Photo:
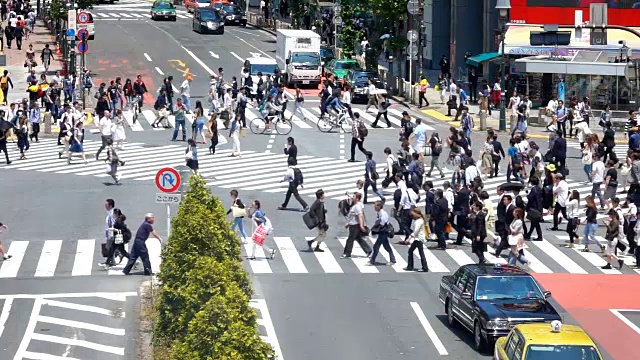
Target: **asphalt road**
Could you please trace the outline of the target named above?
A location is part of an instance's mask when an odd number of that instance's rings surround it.
[[[247,134],[242,140],[243,158],[229,158],[228,146],[221,146],[215,156],[206,155],[206,147],[201,147],[200,166],[214,193],[228,203],[230,189],[237,188],[244,203],[259,199],[277,231],[267,244],[280,251],[276,259],[268,262],[258,251],[258,260],[244,265],[253,277],[256,293],[254,305],[263,321],[259,331],[279,350],[282,359],[400,359],[410,357],[484,359],[491,356],[473,351],[471,334],[447,326],[437,292],[441,277],[476,259],[467,245],[444,252],[428,252],[431,272],[424,274],[408,273],[401,270],[407,247],[394,244],[398,266],[369,267],[365,258],[339,259],[345,234],[342,220],[337,213],[337,203],[364,173],[364,163],[348,163],[350,135],[338,132],[323,135],[316,129],[317,103],[312,101],[314,89],[307,89],[306,119],[296,118],[291,134],[296,140],[306,185],[301,194],[310,203],[316,188],[326,189],[330,229],[325,253],[305,253],[305,238],[315,235],[304,227],[296,200],[292,199],[292,211],[277,211],[286,190],[279,182],[286,167],[286,157],[282,152],[287,136]],[[157,214],[156,229],[166,235],[166,207],[155,203],[155,174],[161,167],[182,165],[184,144],[169,142],[171,131],[151,129],[154,112],[147,111],[138,123],[127,127],[128,144],[121,154],[128,164],[122,168],[123,186],[111,186],[102,162],[92,160],[99,138],[94,134],[88,135],[85,145],[90,164],[67,165],[56,157],[56,146],[49,139],[33,145],[26,160],[8,166],[0,165],[6,202],[0,217],[11,228],[3,237],[10,254],[24,254],[17,266],[2,263],[0,277],[4,277],[0,300],[15,296],[7,324],[15,324],[16,332],[1,334],[0,343],[12,357],[28,338],[26,351],[79,358],[113,359],[134,358],[113,353],[123,347],[128,355],[135,328],[135,296],[121,296],[137,290],[141,277],[115,277],[97,268],[104,218],[103,200],[113,197],[134,229],[148,211]],[[141,74],[151,92],[155,92],[164,75],[174,75],[176,88],[187,74],[193,75],[192,100],[205,100],[211,73],[223,67],[226,79],[239,74],[243,59],[259,52],[262,56],[274,56],[274,36],[255,28],[227,27],[224,35],[200,35],[191,31],[191,19],[183,11],[176,22],[157,22],[127,14],[147,14],[142,4],[124,3],[117,7],[103,5],[96,9],[96,40],[91,42],[88,63],[99,81]],[[609,359],[631,359],[633,340],[640,336],[633,327],[609,310],[603,299],[590,301],[590,294],[621,291],[621,298],[633,294],[632,280],[638,275],[626,265],[622,270],[608,271],[616,280],[599,268],[604,260],[596,253],[587,255],[563,247],[566,233],[545,231],[544,241],[527,243],[527,253],[534,262],[531,268],[546,289],[555,293],[566,322],[578,322],[594,335]],[[371,130],[364,146],[384,165],[383,147],[397,148],[399,114],[406,109],[402,104],[393,104],[391,113],[393,129]],[[85,343],[30,335],[39,331],[53,336],[83,339],[88,327],[68,320],[88,322],[105,327],[99,331],[126,332],[125,340],[119,335],[110,334],[102,341],[87,335],[86,340],[108,347],[87,347]],[[591,187],[579,184],[584,178],[579,160],[569,161],[571,186],[585,196]],[[70,303],[59,316],[67,320],[51,325],[51,294],[59,294],[55,300]],[[615,306],[633,324],[638,324],[634,303],[625,302]],[[596,330],[605,323],[625,333],[625,343],[614,340],[616,336]],[[427,124],[442,135],[447,132],[445,124],[425,118]],[[492,197],[504,178],[484,184]],[[99,306],[85,319],[79,305]],[[57,262],[50,259],[58,244],[50,240],[62,240]],[[474,150],[483,142],[481,133],[473,133]],[[589,313],[597,308],[600,312],[597,324]],[[368,125],[373,120],[356,104]],[[578,296],[570,291],[578,283],[582,292]],[[123,309],[127,317],[118,317],[115,309]],[[569,155],[578,160],[578,151],[572,148]],[[373,209],[367,208],[367,218],[374,219]],[[148,110],[153,101],[151,95],[145,102]],[[445,180],[433,179],[437,187]],[[545,149],[546,141],[536,139]],[[249,118],[257,116],[251,108]]]

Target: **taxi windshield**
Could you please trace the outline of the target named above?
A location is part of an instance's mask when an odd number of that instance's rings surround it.
[[[170,3],[166,2],[160,2],[162,3],[157,3],[155,6],[156,9],[172,9],[173,7],[174,6]]]
[[[594,346],[568,345],[530,345],[527,350],[525,358],[528,360],[602,360],[598,352]]]
[[[537,284],[531,276],[484,276],[478,278],[476,289],[476,300],[494,300],[517,299],[522,299],[541,300],[545,299],[544,295],[541,291]]]
[[[359,67],[357,62],[336,62],[335,65],[335,69],[342,70],[356,69]]]

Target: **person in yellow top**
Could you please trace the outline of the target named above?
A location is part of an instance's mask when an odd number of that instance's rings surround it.
[[[428,100],[427,100],[425,96],[426,90],[429,86],[429,82],[428,81],[424,75],[422,75],[419,84],[419,100],[418,98],[419,103],[419,107],[422,108],[423,99],[426,104],[427,108],[430,105]]]

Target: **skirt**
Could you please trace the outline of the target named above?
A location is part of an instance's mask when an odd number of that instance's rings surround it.
[[[194,171],[197,171],[199,168],[198,160],[189,159],[186,163],[187,167],[188,167]]]
[[[122,126],[117,126],[113,135],[113,140],[115,141],[126,140],[126,136],[124,127]]]
[[[83,151],[83,145],[80,143],[75,143],[71,145],[70,144],[69,150],[70,152],[75,153],[82,153]]]
[[[492,159],[491,155],[487,154],[484,154],[482,157],[482,163],[481,163],[483,168],[491,168],[493,161],[492,163]]]

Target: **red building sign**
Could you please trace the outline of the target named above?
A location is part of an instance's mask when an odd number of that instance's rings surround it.
[[[640,27],[640,0],[511,0],[510,22],[533,24],[545,24],[574,25],[575,10],[582,10],[583,14],[582,17],[583,21],[589,21],[590,4],[599,3],[606,3],[608,6],[608,23],[612,25],[620,25],[632,27]]]

